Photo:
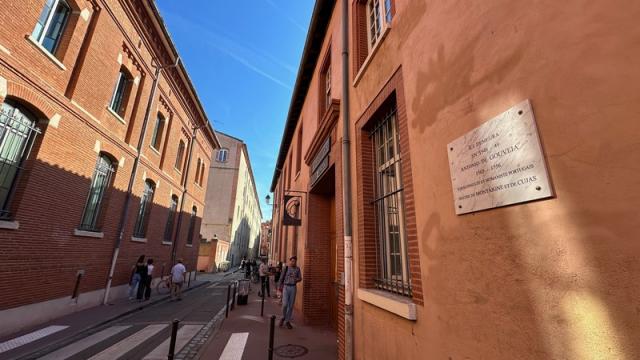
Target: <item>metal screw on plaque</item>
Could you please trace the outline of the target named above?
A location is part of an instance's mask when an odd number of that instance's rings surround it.
[[[519,112],[518,110],[518,115],[522,115],[523,113],[523,112],[521,109]]]
[[[462,205],[457,206],[461,209],[462,207]]]
[[[540,191],[541,189],[540,185],[539,187],[538,185],[536,188],[537,191]]]
[[[450,151],[453,151],[453,147],[450,147]]]
[[[174,357],[175,348],[177,333],[180,320],[174,319],[172,323],[172,329],[170,341],[169,351],[168,356],[168,360],[172,360]]]

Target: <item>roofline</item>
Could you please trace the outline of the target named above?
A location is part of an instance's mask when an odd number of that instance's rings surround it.
[[[215,134],[215,132],[194,86],[189,75],[184,66],[184,62],[180,61],[177,67],[181,76],[189,89],[192,97],[198,108],[197,110],[204,121],[204,129],[206,129],[205,133],[209,136],[213,143],[214,149],[220,148],[220,144],[219,140]],[[153,0],[148,0],[143,3],[149,5],[151,12],[157,22],[162,33],[171,51],[174,60],[177,60],[180,56],[170,35],[158,8]]]
[[[320,52],[336,0],[317,0],[315,4],[310,23],[295,84],[292,95],[278,156],[270,189],[272,193],[275,189],[284,163],[289,149],[310,84],[320,53]]]
[[[219,134],[233,139],[238,141],[242,143],[245,143],[244,140],[243,140],[239,138],[229,134],[221,131],[219,130],[215,130],[216,135]]]

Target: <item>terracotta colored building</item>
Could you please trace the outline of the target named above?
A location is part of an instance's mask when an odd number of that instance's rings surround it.
[[[155,276],[166,275],[175,259],[183,258],[188,269],[195,270],[198,251],[200,220],[203,210],[209,163],[218,142],[186,71],[152,1],[50,0],[25,1],[8,0],[0,8],[0,102],[2,106],[0,117],[0,263],[0,303],[1,335],[84,308],[125,296],[132,266],[141,254],[156,260]]]
[[[342,1],[316,1],[272,185],[275,197],[272,257],[280,260],[297,253],[305,278],[295,306],[304,322],[334,325],[341,359],[352,350],[355,359],[640,359],[640,328],[636,309],[640,304],[638,222],[640,139],[638,96],[640,89],[638,2],[592,3],[586,8],[583,1],[518,3],[513,1],[441,2],[382,0],[348,1],[348,74],[342,73]],[[525,136],[540,143],[540,170],[546,180],[527,178],[530,183],[515,190],[512,196],[526,195],[526,191],[548,191],[550,196],[528,198],[536,201],[496,202],[478,212],[481,199],[496,199],[513,183],[485,186],[495,180],[483,175],[505,164],[495,160],[530,143],[520,142],[506,150],[493,138],[508,140],[521,117],[536,120]],[[348,116],[353,236],[353,331],[344,328],[345,299],[342,183],[343,74],[349,91]],[[477,204],[456,195],[468,186],[453,186],[468,166],[456,167],[457,138],[480,148],[467,156],[486,159],[491,166],[471,173]],[[493,117],[506,124],[492,135],[470,143],[469,137],[483,130]],[[284,210],[301,217],[302,227],[282,226]],[[302,195],[299,202],[283,203],[283,195]],[[353,338],[353,348],[345,347],[346,339]]]

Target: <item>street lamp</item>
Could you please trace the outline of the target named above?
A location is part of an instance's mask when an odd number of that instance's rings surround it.
[[[267,205],[271,205],[270,202],[271,198],[269,194],[267,194],[265,198],[265,200]]]

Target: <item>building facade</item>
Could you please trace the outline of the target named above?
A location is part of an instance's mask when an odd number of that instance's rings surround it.
[[[205,209],[202,226],[202,237],[208,241],[217,242],[208,254],[201,254],[199,269],[205,271],[213,271],[220,263],[228,261],[233,266],[239,264],[243,257],[252,258],[258,257],[260,234],[260,225],[263,220],[247,147],[243,141],[227,134],[216,132],[222,146],[216,153],[210,167],[206,198],[207,205]]]
[[[140,254],[156,260],[156,276],[166,275],[175,259],[183,258],[188,269],[194,270],[197,258],[199,228],[203,210],[209,162],[218,142],[172,42],[152,1],[53,0],[21,1],[4,1],[0,13],[0,102],[2,106],[0,117],[0,202],[0,260],[4,265],[0,271],[0,319],[0,336],[86,307],[108,302],[126,293],[132,266]]]
[[[640,325],[635,321],[640,289],[636,282],[639,222],[635,205],[640,174],[634,164],[640,163],[640,124],[637,120],[640,70],[634,62],[640,53],[635,15],[640,11],[639,3],[621,2],[614,7],[602,3],[585,8],[581,1],[531,3],[524,7],[511,1],[441,2],[382,0],[348,1],[348,72],[342,73],[342,1],[316,1],[272,184],[274,198],[272,259],[282,260],[296,253],[305,276],[295,307],[306,323],[327,323],[335,327],[340,358],[352,353],[355,359],[632,359],[640,357]],[[349,92],[348,113],[350,172],[353,254],[352,279],[345,279],[342,158],[344,108],[343,75]],[[535,166],[545,178],[517,176],[530,165],[497,161],[539,140],[540,155]],[[549,195],[480,207],[484,199],[495,199],[513,187],[513,196],[546,191]],[[353,280],[353,331],[345,327],[345,281]],[[493,119],[507,125],[489,135],[469,141]],[[457,167],[458,138],[472,151],[460,155],[479,160]],[[520,118],[536,119],[525,134],[513,134]],[[301,218],[301,226],[282,226],[285,212]],[[475,169],[464,176],[478,182],[454,187],[467,169]],[[532,141],[512,142],[512,134]],[[513,182],[494,181],[515,174]],[[517,166],[503,174],[498,167]],[[458,197],[467,188],[478,190]],[[331,272],[317,271],[329,265]],[[496,177],[484,175],[497,170]]]
[[[260,247],[259,257],[265,257],[269,255],[269,250],[271,245],[272,233],[271,221],[266,221],[261,224],[260,240],[259,249]]]

